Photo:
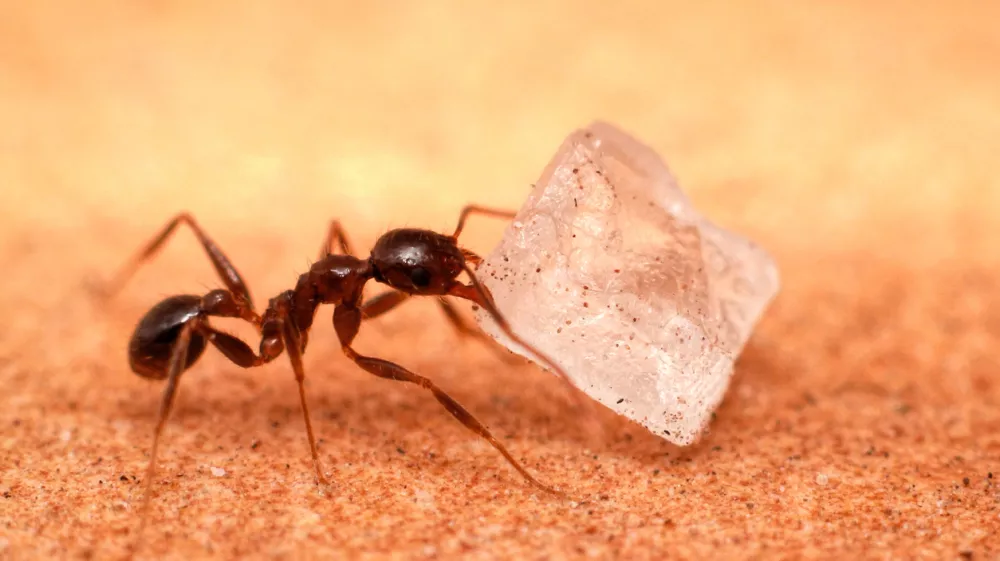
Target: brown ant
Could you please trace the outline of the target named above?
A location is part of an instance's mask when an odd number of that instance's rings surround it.
[[[451,296],[471,301],[486,310],[510,339],[532,352],[564,380],[569,379],[553,361],[515,334],[497,309],[487,288],[480,283],[472,271],[483,259],[457,243],[468,217],[473,213],[511,219],[512,212],[471,205],[464,208],[454,233],[448,236],[424,229],[394,229],[379,237],[367,259],[356,257],[338,220],[331,223],[319,260],[300,276],[294,288],[272,298],[263,314],[256,313],[247,285],[230,261],[187,212],[178,215],[125,266],[107,292],[115,293],[134,272],[160,248],[181,223],[193,230],[227,288],[213,290],[203,296],[177,295],[159,302],[140,320],[130,340],[128,353],[131,369],[141,377],[166,381],[155,429],[146,477],[146,488],[138,535],[142,534],[151,497],[160,437],[174,400],[181,374],[195,363],[210,343],[238,367],[249,368],[269,363],[286,351],[295,375],[311,454],[319,484],[329,484],[321,466],[305,395],[302,357],[318,306],[334,304],[333,323],[343,353],[363,370],[382,378],[412,383],[430,391],[452,416],[487,441],[532,485],[551,494],[565,496],[530,475],[480,421],[430,380],[390,361],[360,354],[351,346],[364,318],[374,318],[392,310],[411,296],[437,296],[449,320],[464,333],[473,332],[442,297]],[[261,337],[258,353],[241,339],[213,328],[209,321],[211,317],[240,318],[254,325]],[[363,304],[362,290],[370,279],[393,288]],[[470,278],[467,285],[457,279],[463,272]],[[332,252],[335,242],[342,253]]]

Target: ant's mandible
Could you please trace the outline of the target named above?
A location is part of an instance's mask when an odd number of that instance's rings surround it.
[[[451,415],[487,441],[531,484],[554,495],[565,496],[531,476],[481,422],[430,380],[390,361],[360,354],[352,346],[363,319],[373,318],[392,310],[411,296],[437,296],[448,319],[464,334],[481,333],[466,325],[444,297],[451,296],[471,301],[486,310],[510,339],[532,352],[565,381],[569,379],[561,368],[544,354],[515,334],[497,309],[487,288],[480,283],[472,270],[483,259],[457,243],[469,215],[476,214],[512,219],[512,212],[471,205],[464,208],[454,233],[448,236],[424,229],[394,229],[379,237],[367,259],[356,257],[338,220],[331,223],[319,259],[299,278],[294,288],[272,298],[263,314],[256,313],[247,284],[226,256],[188,213],[179,214],[124,267],[106,292],[117,292],[143,262],[152,257],[181,223],[191,227],[226,287],[202,295],[176,295],[159,302],[140,320],[130,340],[128,352],[130,365],[135,374],[151,379],[166,381],[151,448],[139,534],[144,526],[151,496],[161,433],[172,408],[180,375],[195,363],[209,344],[242,369],[268,364],[286,351],[295,375],[311,454],[319,484],[328,484],[320,463],[303,384],[305,375],[302,358],[318,306],[333,304],[333,323],[343,353],[363,370],[382,378],[416,384],[431,392]],[[258,353],[238,337],[217,330],[208,322],[210,317],[239,318],[253,324],[261,337]],[[363,303],[362,290],[370,279],[393,288]],[[469,285],[457,279],[463,272],[468,276]],[[332,253],[335,243],[343,253]]]

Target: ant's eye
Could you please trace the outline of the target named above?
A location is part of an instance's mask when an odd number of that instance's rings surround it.
[[[414,286],[418,288],[425,288],[430,284],[432,275],[428,270],[422,267],[416,267],[410,271],[410,279]]]

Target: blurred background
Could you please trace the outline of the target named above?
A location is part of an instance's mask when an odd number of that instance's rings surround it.
[[[662,153],[699,209],[718,223],[751,237],[776,255],[786,286],[753,341],[706,447],[685,467],[665,467],[659,442],[611,443],[612,456],[582,456],[583,443],[541,439],[518,450],[547,460],[554,479],[576,473],[581,462],[621,468],[602,490],[646,523],[667,516],[681,529],[710,514],[716,522],[701,534],[635,525],[636,542],[748,554],[765,544],[837,553],[871,540],[886,551],[981,552],[998,520],[990,489],[956,504],[954,493],[984,480],[1000,453],[995,351],[1000,331],[998,234],[1000,125],[1000,9],[992,2],[541,2],[517,5],[494,2],[97,2],[3,2],[0,35],[0,305],[6,324],[0,339],[4,427],[21,427],[5,440],[3,488],[19,500],[8,546],[88,551],[108,527],[129,528],[129,514],[108,505],[93,522],[65,518],[101,495],[93,485],[71,488],[77,507],[37,500],[66,457],[58,436],[69,430],[91,435],[76,458],[115,457],[115,470],[140,470],[158,394],[126,371],[123,345],[136,318],[161,296],[218,284],[193,240],[184,232],[111,306],[96,305],[79,290],[85,279],[105,277],[178,210],[192,211],[249,278],[258,301],[287,288],[315,255],[330,218],[342,220],[361,249],[387,228],[406,225],[449,230],[466,202],[517,208],[565,135],[597,118],[616,123]],[[211,356],[186,395],[171,440],[174,467],[204,463],[214,447],[265,430],[271,414],[289,419],[287,432],[257,465],[297,458],[298,500],[309,501],[309,476],[293,391],[282,367],[253,379]],[[389,321],[397,336],[372,336],[390,355],[436,371],[489,422],[528,437],[566,434],[560,420],[532,409],[518,418],[483,391],[529,402],[535,387],[557,387],[523,371],[470,376],[450,359],[454,340],[433,331],[414,332],[428,308],[418,306]],[[355,425],[381,427],[371,442],[329,426],[318,429],[345,460],[384,466],[408,414],[440,445],[469,439],[421,396],[346,373],[347,383],[325,373],[312,382],[319,410],[340,399],[403,400],[417,408],[401,416],[354,413]],[[592,539],[570,524],[553,534],[501,539],[499,552],[530,544],[554,556],[580,542],[601,552],[626,548],[600,531]],[[361,536],[387,551],[418,552],[418,535],[363,534],[348,525],[315,538],[336,549]],[[746,482],[730,495],[711,486],[681,498],[672,493],[692,475],[719,471]],[[446,505],[430,514],[401,506],[388,526],[428,530],[453,519]],[[254,526],[238,518],[201,524],[213,549]],[[470,229],[470,245],[484,253],[498,239],[503,225],[483,222]],[[349,372],[331,343],[311,365]],[[622,481],[661,469],[670,482],[647,489]],[[503,470],[489,451],[478,449],[467,469]],[[230,498],[198,507],[213,512],[257,508]],[[253,527],[256,537],[277,550],[283,531]],[[437,485],[463,472],[439,465],[424,484]],[[886,458],[873,469],[855,458],[877,448]],[[300,520],[274,504],[268,518]],[[653,502],[671,505],[671,514],[650,514]],[[314,340],[332,336],[324,319]],[[752,521],[743,503],[759,505]]]
[[[943,250],[982,234],[985,225],[969,223],[977,208],[1000,203],[992,166],[1000,125],[996,35],[988,3],[966,2],[945,10],[931,3],[881,2],[797,3],[541,2],[531,9],[476,2],[306,2],[289,9],[274,3],[105,2],[7,5],[0,23],[3,221],[16,231],[30,231],[44,218],[48,230],[148,232],[175,210],[190,209],[210,227],[298,246],[305,231],[318,238],[328,218],[339,217],[358,230],[408,223],[444,228],[463,204],[472,201],[517,207],[564,135],[596,118],[611,120],[653,145],[670,163],[686,190],[707,213],[768,243],[776,238],[800,251],[861,245],[874,252],[895,252],[891,242],[918,238]]]

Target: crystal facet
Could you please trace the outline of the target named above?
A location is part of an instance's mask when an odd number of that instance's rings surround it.
[[[684,445],[697,441],[728,387],[734,363],[762,312],[779,290],[778,272],[771,256],[748,240],[714,225],[700,215],[681,191],[663,160],[651,149],[610,124],[598,122],[569,136],[546,168],[501,241],[480,266],[477,273],[516,332],[559,363],[581,391],[675,444]],[[512,351],[534,360],[533,354],[506,338],[481,309],[476,318],[483,329]]]

